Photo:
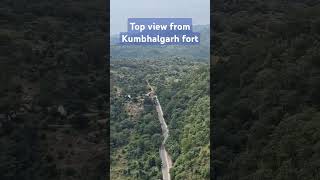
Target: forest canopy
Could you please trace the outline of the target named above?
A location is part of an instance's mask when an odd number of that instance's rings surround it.
[[[256,179],[265,180],[319,180],[319,162],[320,154],[318,149],[319,141],[319,117],[320,65],[319,28],[320,6],[319,1],[310,0],[268,1],[256,0],[232,1],[216,0],[213,12],[214,25],[212,64],[213,114],[213,127],[211,131],[214,140],[211,163],[214,179],[221,180],[252,180]]]

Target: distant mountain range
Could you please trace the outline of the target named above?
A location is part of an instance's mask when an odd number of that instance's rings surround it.
[[[203,60],[209,60],[210,46],[210,25],[193,25],[193,32],[200,32],[200,45],[180,46],[140,46],[126,46],[118,44],[119,40],[119,35],[112,35],[110,38],[111,52],[111,56],[113,59],[134,58],[155,58],[159,57],[163,58],[168,57],[180,57],[196,59]]]

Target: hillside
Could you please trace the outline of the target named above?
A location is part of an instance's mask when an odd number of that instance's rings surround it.
[[[319,144],[319,120],[320,62],[319,58],[320,12],[320,5],[318,1],[308,0],[290,1],[229,1],[219,0],[214,3],[213,18],[215,23],[213,41],[214,50],[212,57],[213,70],[212,83],[214,103],[212,136],[214,140],[211,163],[214,179],[224,180],[318,180],[320,176],[319,171],[319,161],[320,157]]]
[[[40,1],[34,0],[30,1],[20,0],[2,0],[0,4],[1,23],[0,32],[0,78],[1,82],[0,91],[0,180],[49,180],[62,179],[66,180],[83,179],[105,179],[107,174],[108,146],[106,142],[107,128],[107,96],[108,85],[107,66],[105,62],[106,50],[106,20],[105,1],[98,0],[88,1],[81,0],[75,1],[44,0]]]
[[[174,162],[170,173],[172,179],[209,179],[209,94],[208,90],[209,78],[209,70],[207,64],[188,59],[174,59],[148,60],[116,60],[112,61],[111,71],[112,77],[111,83],[112,87],[111,114],[111,155],[112,159],[111,170],[111,177],[114,179],[134,179],[145,180],[161,178],[161,164],[159,152],[160,145],[163,139],[159,120],[156,114],[156,108],[154,102],[146,94],[149,92],[146,80],[150,83],[159,99],[163,110],[164,118],[168,125],[169,132],[169,136],[165,145]]]
[[[177,83],[171,83],[158,89],[159,93],[159,98],[163,105],[166,118],[168,122],[170,131],[170,137],[167,144],[168,144],[169,152],[172,156],[173,161],[175,161],[172,171],[172,180],[204,180],[210,178],[209,168],[210,152],[210,146],[209,139],[210,135],[209,131],[210,123],[210,113],[209,82],[209,69],[207,65],[202,65],[191,71]]]
[[[119,38],[117,35],[111,36],[111,54],[114,59],[122,59],[126,58],[133,59],[139,59],[152,58],[150,59],[161,58],[182,57],[190,59],[200,59],[206,62],[209,58],[210,30],[209,25],[197,25],[193,27],[193,32],[200,32],[200,46],[160,46],[126,46],[118,44]]]

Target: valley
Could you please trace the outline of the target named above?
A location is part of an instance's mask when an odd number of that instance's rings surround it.
[[[193,102],[197,101],[199,105],[203,103],[209,103],[208,85],[209,81],[208,73],[209,68],[206,64],[186,59],[151,60],[115,60],[111,62],[111,142],[111,179],[137,179],[141,180],[154,179],[175,180],[182,179],[209,179],[209,105],[200,109],[201,114],[208,117],[199,116],[192,111]],[[129,116],[129,114],[122,110],[128,104],[140,102],[141,110],[137,116]],[[200,142],[195,143],[186,136],[198,136],[198,134],[189,134],[191,128],[197,128],[199,121],[202,127],[200,135],[208,135],[197,138]],[[189,161],[197,160],[202,163],[201,166],[190,166]],[[189,91],[190,96],[180,97],[179,96]],[[181,172],[180,168],[187,168],[186,171]],[[186,100],[186,103],[180,103],[181,100]],[[169,107],[177,103],[175,108]],[[176,123],[180,123],[180,127],[176,127]],[[203,85],[201,86],[192,83],[199,83]],[[183,159],[188,156],[192,159]],[[200,78],[198,79],[189,79],[188,78]],[[186,155],[191,152],[193,155]],[[118,92],[120,87],[121,93]],[[122,161],[126,158],[126,162]]]

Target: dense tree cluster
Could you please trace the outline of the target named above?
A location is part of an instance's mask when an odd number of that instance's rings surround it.
[[[210,124],[209,79],[209,68],[207,64],[196,65],[195,69],[190,69],[187,74],[179,82],[173,81],[169,85],[160,87],[158,91],[160,101],[163,105],[166,119],[168,122],[170,132],[170,136],[168,140],[167,146],[174,162],[175,162],[172,171],[172,179],[181,180],[201,180],[210,178],[209,168],[210,152],[210,138],[209,128]]]
[[[319,28],[320,6],[319,1],[307,0],[269,1],[255,0],[231,1],[219,0],[215,2],[213,16],[215,25],[213,39],[214,52],[213,57],[212,79],[214,112],[213,127],[211,131],[214,140],[211,164],[214,178],[218,180],[313,180],[319,179],[319,161],[320,157],[319,144],[319,119],[320,63]]]
[[[209,71],[208,64],[200,63],[196,60],[192,59],[178,58],[154,60],[156,59],[122,60],[116,59],[112,61],[111,66],[112,101],[111,102],[111,138],[112,158],[111,173],[113,179],[148,179],[161,178],[161,161],[159,155],[159,149],[163,138],[159,121],[152,101],[144,95],[148,92],[146,80],[154,87],[164,111],[164,116],[169,127],[170,135],[166,146],[175,163],[171,173],[172,179],[209,179],[209,96]],[[138,117],[130,117],[125,108],[127,104],[137,103],[143,98],[143,110]],[[126,98],[129,93],[131,95],[131,99]]]
[[[111,179],[118,180],[131,179],[144,180],[161,178],[161,161],[159,155],[159,148],[162,140],[160,124],[152,101],[149,97],[145,96],[148,92],[145,76],[150,72],[149,65],[147,62],[114,60],[111,63],[111,117],[110,125],[111,135],[110,139],[111,153]],[[136,115],[130,112],[137,112]]]
[[[0,4],[1,23],[0,32],[0,78],[1,82],[0,91],[0,179],[5,180],[17,179],[21,180],[28,179],[38,180],[49,179],[105,179],[107,170],[106,165],[108,151],[106,141],[106,112],[107,72],[105,59],[106,51],[106,20],[105,1],[99,0],[88,1],[82,0],[77,1],[41,0],[2,0]]]

